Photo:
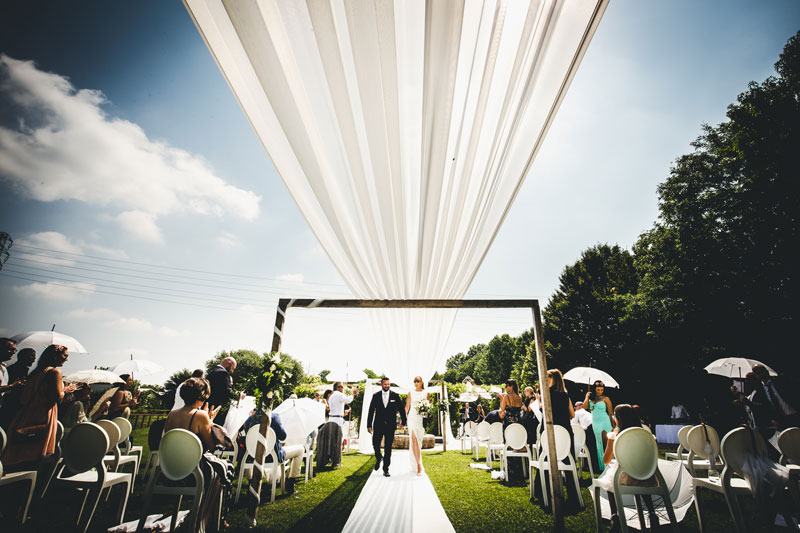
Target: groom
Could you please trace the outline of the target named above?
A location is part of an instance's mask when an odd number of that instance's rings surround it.
[[[394,433],[397,425],[397,414],[399,413],[402,421],[400,428],[406,425],[406,417],[405,408],[398,394],[390,390],[390,379],[384,376],[381,380],[381,391],[376,392],[371,399],[368,413],[367,426],[368,430],[373,436],[372,440],[376,458],[375,471],[379,469],[382,458],[381,451],[381,440],[384,439],[383,471],[385,477],[390,477],[389,470]]]

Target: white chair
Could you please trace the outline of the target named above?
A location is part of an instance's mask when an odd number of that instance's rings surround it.
[[[503,424],[499,422],[495,422],[490,425],[489,434],[489,439],[486,448],[486,461],[493,469],[493,463],[496,457],[499,463],[501,460],[501,453],[505,447],[503,431]]]
[[[130,488],[132,493],[135,480],[139,458],[137,456],[123,455],[120,450],[118,445],[122,440],[122,430],[117,424],[110,420],[99,420],[94,422],[105,430],[113,444],[104,460],[110,471],[115,472],[119,472],[121,467],[128,464],[133,464]]]
[[[571,426],[573,432],[574,450],[574,456],[579,473],[579,477],[582,475],[583,463],[584,458],[588,465],[591,477],[594,478],[594,474],[591,455],[590,454],[586,442],[587,437],[584,429],[578,424],[573,423]]]
[[[682,462],[688,459],[688,447],[685,439],[689,431],[694,427],[690,425],[685,425],[679,429],[677,435],[679,443],[676,452],[667,452],[664,457],[668,460],[674,460]],[[598,453],[602,453],[599,450]]]
[[[137,533],[142,533],[149,510],[154,495],[163,495],[178,496],[171,522],[170,531],[175,531],[176,524],[183,496],[190,496],[192,500],[192,508],[187,518],[187,523],[192,525],[186,530],[191,531],[196,530],[204,488],[204,477],[199,465],[203,454],[203,446],[199,438],[193,433],[184,429],[174,429],[167,432],[162,439],[159,449],[159,459],[150,476],[145,492],[143,505],[137,528]],[[158,483],[161,475],[171,481],[179,481],[190,477],[194,477],[194,484],[186,486],[163,485]],[[218,530],[221,513],[221,502],[217,522]]]
[[[504,430],[505,444],[501,452],[502,469],[507,479],[508,473],[508,457],[519,457],[523,458],[523,463],[524,475],[528,477],[531,454],[529,445],[527,443],[527,432],[524,426],[518,423],[512,423]]]
[[[461,447],[462,455],[468,442],[471,450],[473,447],[473,440],[475,436],[477,424],[473,421],[467,421],[464,425],[462,438],[460,439]]]
[[[594,480],[592,487],[594,491],[596,525],[597,531],[601,531],[601,522],[600,491],[605,490],[613,493],[620,518],[620,528],[623,533],[628,531],[627,521],[625,517],[623,497],[627,493],[634,496],[641,529],[645,529],[644,515],[639,496],[650,495],[661,497],[674,530],[679,531],[678,522],[673,509],[670,495],[664,479],[658,468],[658,447],[652,433],[641,427],[633,427],[621,432],[614,441],[614,454],[618,465],[609,491],[609,487],[598,484],[598,480]],[[639,481],[645,481],[655,477],[658,484],[650,486],[620,484],[620,478],[623,473]]]
[[[314,453],[316,446],[316,432],[309,442],[308,438],[304,446],[304,448],[302,459],[305,465],[304,469],[305,471],[305,481],[308,482],[309,478],[313,478]]]
[[[278,462],[274,449],[276,437],[273,429],[269,427],[266,439],[260,434],[258,426],[254,426],[246,433],[246,453],[240,464],[238,483],[235,499],[236,504],[239,499],[244,475],[248,475],[248,479],[252,479],[254,469],[258,469],[262,473],[262,479],[271,480],[271,503],[274,503],[276,492],[276,483],[279,477],[282,494],[285,494],[285,472],[288,461]],[[263,462],[256,466],[255,459],[258,442],[263,442],[266,451]],[[272,461],[268,463],[266,459],[271,457]],[[253,457],[253,461],[247,460]]]
[[[76,522],[79,526],[89,495],[93,496],[93,503],[84,527],[84,532],[88,529],[103,491],[119,484],[125,484],[117,519],[120,524],[123,519],[131,484],[131,474],[125,473],[107,472],[104,458],[111,448],[116,446],[116,442],[112,442],[104,429],[95,423],[86,422],[77,425],[70,432],[69,438],[64,447],[64,468],[54,480],[54,487],[62,486],[86,491]]]
[[[568,430],[562,426],[555,424],[554,429],[556,449],[556,467],[560,473],[573,476],[577,492],[580,508],[585,506],[581,494],[577,470],[571,449],[571,439]],[[540,450],[536,458],[530,459],[531,474],[529,483],[531,500],[534,496],[534,481],[533,470],[542,470],[541,475],[537,476],[541,485],[543,501],[545,506],[549,505],[548,491],[544,479],[550,470],[552,462],[549,457],[549,447],[546,433],[542,433],[540,437]],[[567,458],[567,463],[561,462]]]
[[[780,460],[780,464],[786,466],[790,471],[790,476],[800,484],[800,428],[796,427],[792,427],[784,430],[778,435],[778,447],[781,453]]]
[[[720,438],[717,431],[713,427],[706,425],[698,425],[690,429],[686,438],[689,454],[687,462],[685,463],[692,477],[698,477],[697,471],[709,471],[711,468],[711,459],[713,456],[715,469],[720,472],[724,465],[720,459]]]
[[[133,428],[131,423],[128,418],[121,417],[117,417],[111,420],[120,427],[122,433],[121,438],[121,442],[123,446],[123,450],[122,451],[124,455],[134,455],[138,456],[138,460],[136,464],[136,474],[138,475],[139,470],[143,457],[143,447],[139,445],[134,446],[129,439],[131,432],[132,434]]]
[[[473,452],[473,457],[475,460],[479,460],[479,453],[481,444],[488,444],[490,435],[490,430],[491,424],[490,424],[484,420],[477,425],[476,435],[472,442]]]
[[[23,512],[20,524],[24,525],[27,519],[28,512],[36,484],[37,475],[37,471],[23,471],[11,473],[4,473],[2,461],[0,461],[0,487],[22,482],[29,482],[30,486],[26,503]],[[2,427],[0,427],[0,457],[1,457],[7,442],[7,437]]]
[[[702,503],[700,489],[707,489],[724,495],[737,532],[742,533],[748,532],[739,504],[738,496],[752,494],[751,488],[747,480],[743,478],[743,465],[747,456],[753,456],[763,458],[767,458],[767,445],[761,435],[749,428],[744,427],[733,430],[726,434],[721,443],[720,449],[725,465],[719,479],[693,478],[693,493],[700,531],[704,531],[701,511]],[[793,523],[791,517],[785,517],[787,524]]]

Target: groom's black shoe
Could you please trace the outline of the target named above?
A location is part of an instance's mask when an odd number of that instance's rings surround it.
[[[380,459],[376,459],[376,462],[374,467],[374,471],[378,471],[380,467],[381,461]]]
[[[390,477],[390,474],[388,470],[384,470],[383,475],[385,477]]]

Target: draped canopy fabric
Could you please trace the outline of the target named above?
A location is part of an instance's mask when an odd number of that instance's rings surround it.
[[[184,0],[188,10],[300,211],[354,295],[360,298],[463,298],[517,193],[605,9],[607,0],[374,0]],[[456,313],[451,310],[396,310],[374,312],[389,347],[383,352],[383,367],[406,384],[415,373],[429,377],[437,367]]]

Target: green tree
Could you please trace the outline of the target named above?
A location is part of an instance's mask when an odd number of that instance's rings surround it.
[[[161,396],[162,400],[162,407],[166,409],[171,409],[174,404],[176,395],[177,388],[185,381],[191,377],[191,371],[186,368],[174,373],[168,378],[164,384]]]
[[[667,180],[658,188],[660,216],[654,227],[642,235],[634,249],[642,280],[636,304],[647,319],[657,355],[678,354],[682,367],[696,370],[720,355],[740,355],[772,362],[788,375],[800,372],[798,358],[790,356],[794,348],[798,278],[795,257],[798,240],[798,216],[800,212],[796,182],[800,167],[797,149],[800,144],[800,32],[789,40],[775,67],[778,74],[758,83],[753,82],[728,108],[726,121],[715,127],[705,125],[703,133],[693,144],[695,151],[678,159]]]
[[[217,354],[211,359],[207,361],[207,372],[217,365],[226,357],[233,357],[238,362],[233,375],[234,389],[252,394],[252,389],[262,369],[264,358],[269,354],[259,354],[252,350],[237,350],[233,351],[223,351]],[[305,380],[305,374],[301,363],[287,354],[281,353],[281,359],[286,372],[291,375],[287,380],[287,387],[293,389]]]
[[[327,377],[331,372],[331,370],[326,370],[319,371],[319,376],[323,383],[327,383]]]
[[[375,373],[375,372],[368,368],[364,368],[366,369],[363,369],[364,374],[370,379],[375,379],[379,377],[379,375]]]
[[[635,268],[632,254],[618,246],[597,245],[584,251],[576,263],[565,268],[560,277],[559,287],[543,312],[545,348],[552,357],[554,365],[565,371],[574,366],[595,366],[608,369],[619,366],[631,356],[637,342],[628,311],[631,297],[638,289],[639,277]]]

